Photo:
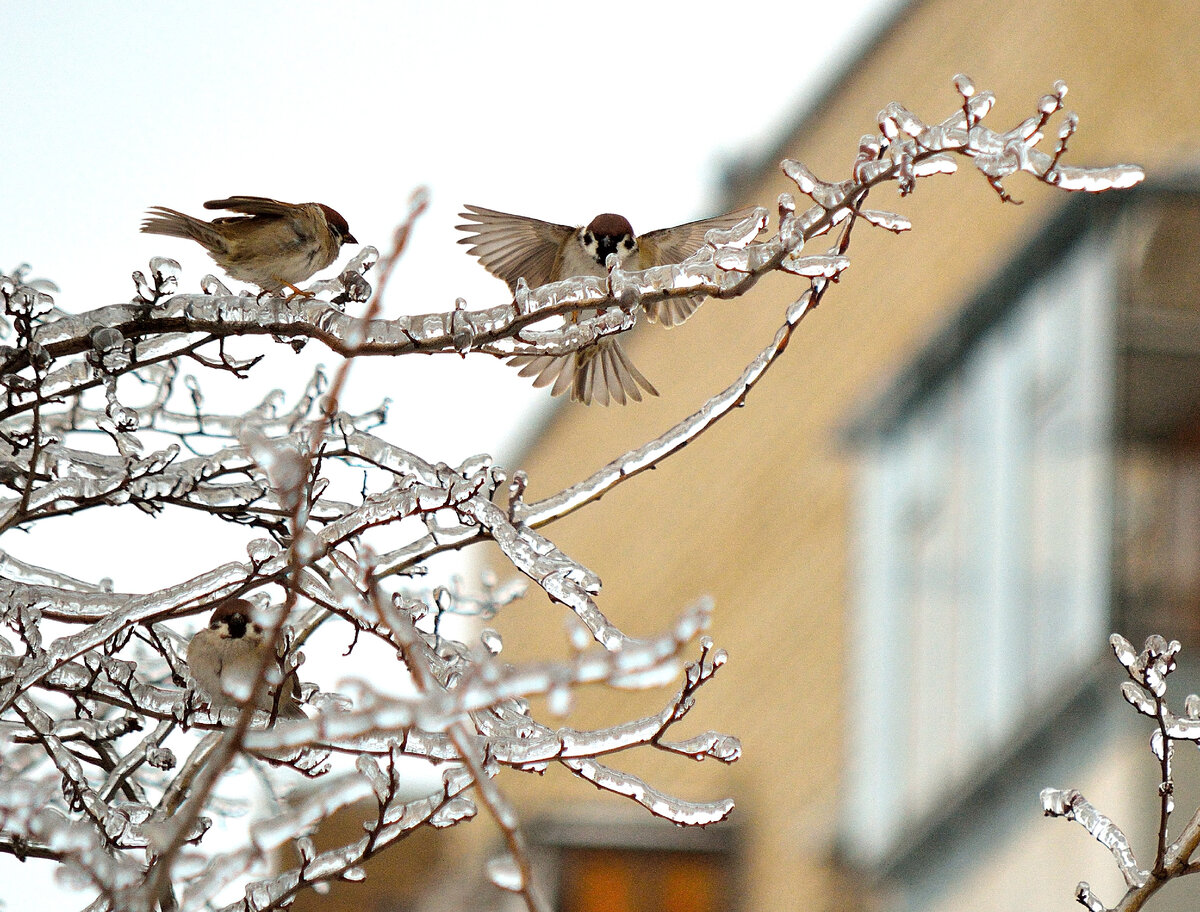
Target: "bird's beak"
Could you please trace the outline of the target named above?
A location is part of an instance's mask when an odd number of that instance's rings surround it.
[[[351,234],[348,233],[342,236],[342,244],[349,243],[355,244],[359,243],[355,237]]]

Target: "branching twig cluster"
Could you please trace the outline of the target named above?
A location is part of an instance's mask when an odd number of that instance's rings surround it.
[[[1097,810],[1078,790],[1046,788],[1040,795],[1046,816],[1059,816],[1079,823],[1111,852],[1128,888],[1111,912],[1133,912],[1144,907],[1148,900],[1169,881],[1200,871],[1200,861],[1195,856],[1200,844],[1200,808],[1193,814],[1175,840],[1169,838],[1169,823],[1174,809],[1175,793],[1172,763],[1175,741],[1190,741],[1200,745],[1200,695],[1186,697],[1183,715],[1177,715],[1167,706],[1167,676],[1176,669],[1180,643],[1155,636],[1148,637],[1140,653],[1120,634],[1113,634],[1109,642],[1119,662],[1125,667],[1129,680],[1122,683],[1122,695],[1138,712],[1155,720],[1150,746],[1160,768],[1158,824],[1154,862],[1147,870],[1140,867],[1125,832],[1112,820]],[[1093,912],[1110,912],[1086,882],[1080,882],[1075,893],[1078,902]]]
[[[541,771],[551,763],[680,825],[710,825],[729,815],[733,801],[688,802],[612,765],[617,753],[641,749],[729,763],[741,752],[736,738],[715,731],[677,740],[671,734],[726,656],[704,637],[681,686],[658,713],[595,732],[556,728],[532,716],[529,698],[546,695],[555,706],[580,685],[650,683],[689,653],[711,610],[702,602],[657,638],[634,640],[608,619],[597,603],[599,579],[537,531],[677,452],[737,406],[785,349],[791,333],[847,266],[852,228],[859,220],[897,232],[909,226],[902,216],[865,207],[869,192],[891,181],[906,195],[918,180],[969,159],[1006,201],[1003,179],[1020,170],[1065,189],[1103,190],[1140,181],[1137,168],[1078,169],[1059,162],[1076,120],[1067,114],[1053,154],[1035,148],[1066,89],[1041,99],[1036,116],[1003,133],[982,124],[993,98],[958,79],[962,109],[941,123],[927,125],[897,104],[882,111],[879,134],[863,138],[848,180],[824,183],[796,161],[783,163],[809,207],[781,195],[774,235],[762,208],[729,231],[711,231],[705,247],[681,264],[518,289],[512,301],[490,309],[379,319],[375,302],[362,317],[347,311],[373,299],[366,277],[379,255],[366,247],[339,277],[291,298],[231,294],[217,278],[204,277],[202,294],[178,294],[178,263],[157,257],[135,280],[135,300],[69,316],[21,274],[0,278],[7,344],[0,348],[0,533],[87,510],[129,505],[151,513],[190,509],[259,531],[245,557],[141,595],[77,579],[68,560],[41,568],[0,550],[0,735],[0,852],[59,860],[95,897],[91,911],[207,908],[231,879],[255,877],[233,908],[280,909],[301,890],[336,879],[361,879],[361,865],[423,825],[447,826],[473,817],[478,800],[502,827],[508,849],[490,868],[493,881],[542,909],[517,817],[495,780],[500,770]],[[799,276],[805,285],[763,351],[695,414],[552,497],[526,503],[524,477],[479,456],[456,467],[430,463],[382,437],[383,407],[357,416],[340,410],[337,395],[351,359],[416,353],[561,354],[633,327],[646,304],[677,296],[737,297],[776,269]],[[566,662],[508,665],[497,633],[485,630],[476,643],[448,635],[441,621],[449,613],[495,614],[520,593],[520,586],[485,584],[482,596],[419,588],[414,579],[430,556],[484,540],[494,542],[512,567],[575,615],[595,645]],[[353,699],[304,684],[308,720],[285,720],[253,706],[263,690],[303,668],[299,648],[325,627],[386,644],[413,693],[392,697],[360,681]],[[320,372],[285,411],[275,394],[241,415],[215,412],[184,367],[245,377],[260,362],[231,355],[232,340],[258,334],[298,347],[314,339],[348,360],[331,382]],[[193,616],[236,596],[254,602],[270,648],[241,707],[216,706],[191,683],[184,658]],[[241,846],[212,846],[210,822],[230,808],[220,781],[239,758],[322,779],[323,788],[254,823]],[[318,854],[309,835],[334,810],[367,797],[378,807],[360,839]],[[412,801],[398,771],[406,758],[421,758],[443,769],[441,788]],[[367,543],[373,529],[420,528],[384,553]],[[266,853],[290,845],[299,863],[274,876],[263,876]],[[394,263],[424,202],[417,198],[386,264]],[[599,314],[549,330],[537,324],[583,308]],[[805,244],[833,231],[828,251],[804,253]],[[353,769],[333,769],[342,755],[356,759]]]

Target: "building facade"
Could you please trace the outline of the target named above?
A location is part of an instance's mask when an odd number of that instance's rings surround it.
[[[1112,629],[1138,640],[1151,630],[1196,643],[1200,586],[1200,286],[1197,184],[1187,175],[1200,145],[1200,93],[1192,69],[1200,54],[1200,31],[1191,3],[1095,1],[1086,5],[929,0],[907,4],[770,148],[731,169],[724,199],[710,210],[773,202],[795,188],[777,169],[780,158],[800,159],[825,180],[847,176],[861,135],[876,129],[876,112],[893,99],[933,122],[958,108],[950,78],[963,71],[1000,100],[988,118],[995,129],[1016,125],[1060,78],[1083,122],[1067,157],[1076,164],[1141,163],[1150,176],[1146,189],[1094,198],[1070,197],[1017,175],[1005,186],[1023,205],[1004,205],[977,173],[929,179],[902,201],[879,189],[870,204],[903,212],[915,225],[906,236],[856,228],[850,267],[740,411],[663,463],[550,529],[554,543],[602,576],[601,608],[631,635],[654,633],[699,596],[713,596],[717,609],[711,634],[731,662],[701,694],[691,725],[738,734],[744,755],[734,766],[631,756],[625,766],[690,798],[734,797],[738,807],[730,821],[704,831],[675,830],[551,767],[544,777],[502,776],[541,854],[563,911],[1072,909],[1075,882],[1086,879],[1111,903],[1123,889],[1110,856],[1078,827],[1042,818],[1037,795],[1042,786],[1076,786],[1146,843],[1157,783],[1143,725],[1119,699],[1120,669],[1106,652]],[[634,333],[629,351],[663,396],[635,406],[608,409],[561,403],[520,465],[530,476],[529,500],[559,489],[671,426],[729,383],[774,333],[802,286],[798,279],[772,274],[747,299],[708,303],[682,328]],[[567,654],[560,608],[534,600],[506,611],[497,625],[532,654]],[[563,724],[587,728],[657,709],[662,693],[634,694],[615,712],[610,695],[582,695]],[[463,828],[458,872],[492,837],[482,821]],[[503,898],[463,886],[456,896],[499,907]]]

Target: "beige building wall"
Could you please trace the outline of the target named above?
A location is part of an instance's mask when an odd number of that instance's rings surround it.
[[[667,757],[614,758],[616,767],[645,771],[653,783],[695,799],[733,795],[743,863],[739,909],[847,909],[870,906],[862,888],[832,864],[846,719],[842,683],[858,663],[872,661],[846,641],[851,464],[839,441],[839,427],[1064,203],[1064,195],[1019,175],[1005,185],[1024,205],[1002,205],[980,175],[966,171],[921,181],[914,196],[898,200],[893,187],[877,191],[868,204],[910,216],[916,229],[901,237],[859,226],[850,253],[854,264],[797,332],[787,353],[739,411],[654,471],[635,478],[545,532],[558,546],[602,576],[601,609],[629,634],[649,634],[663,629],[680,609],[706,594],[717,602],[711,635],[732,657],[678,734],[718,728],[743,740],[744,758],[731,767]],[[1059,78],[1071,87],[1068,104],[1083,120],[1067,160],[1076,164],[1142,163],[1151,174],[1186,165],[1200,142],[1200,96],[1194,71],[1200,52],[1200,28],[1194,3],[1099,0],[1088,3],[931,0],[909,5],[866,57],[847,63],[844,78],[777,151],[753,150],[771,164],[746,174],[727,204],[774,206],[778,192],[797,192],[775,167],[780,157],[798,158],[826,180],[846,178],[861,134],[875,131],[877,111],[895,99],[928,121],[943,119],[959,106],[950,79],[963,71],[1000,100],[987,122],[996,130],[1018,124]],[[735,378],[750,357],[768,343],[804,282],[775,274],[743,300],[707,303],[689,323],[672,331],[646,327],[630,342],[630,354],[663,395],[645,404],[604,409],[563,402],[520,466],[530,474],[529,501],[552,493],[669,427]],[[509,773],[499,781],[527,819],[578,805],[625,813],[623,802],[554,770],[541,779]],[[567,653],[562,609],[536,597],[499,618],[515,659],[539,653]],[[1084,837],[1058,821],[1037,822],[1038,849],[1066,845],[1064,866],[1054,883],[1022,885],[1047,908],[1068,908],[1071,886],[1086,872],[1069,870]],[[564,723],[580,728],[656,709],[668,690],[614,709],[612,694],[582,699]],[[1026,908],[1001,881],[999,857],[995,871],[982,870],[971,880],[997,903],[966,902],[971,882],[948,908]],[[785,35],[764,35],[764,53],[800,53],[813,38],[797,27]]]

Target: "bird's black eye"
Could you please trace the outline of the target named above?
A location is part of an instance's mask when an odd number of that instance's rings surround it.
[[[632,250],[634,246],[634,243],[632,239],[627,237],[622,240],[621,245],[625,250]]]
[[[594,237],[590,231],[585,231],[583,238],[585,245],[592,245],[594,242]]]

